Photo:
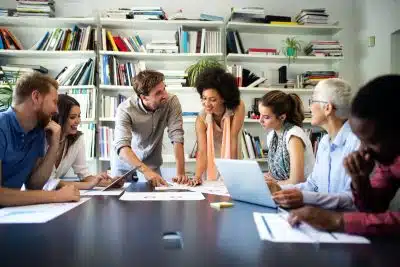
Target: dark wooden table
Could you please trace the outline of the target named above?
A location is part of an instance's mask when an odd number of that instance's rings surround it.
[[[0,266],[59,266],[97,266],[242,266],[333,266],[337,267],[356,266],[364,267],[371,266],[381,267],[400,266],[400,242],[392,240],[376,240],[370,245],[321,244],[317,246],[310,244],[279,244],[260,240],[252,215],[253,211],[272,212],[272,210],[258,206],[237,202],[233,208],[218,211],[209,207],[209,202],[230,199],[206,194],[206,201],[151,202],[120,202],[116,196],[98,196],[63,215],[45,224],[17,225],[19,224],[0,225]],[[183,239],[183,249],[166,249],[162,240],[163,233],[170,232],[180,232]],[[131,185],[129,191],[149,191],[149,186],[140,183]]]

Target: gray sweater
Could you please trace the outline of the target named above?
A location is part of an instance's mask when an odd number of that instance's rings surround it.
[[[162,164],[162,144],[165,128],[168,128],[168,136],[172,143],[184,143],[184,133],[181,106],[178,99],[175,95],[170,94],[166,103],[153,112],[147,111],[144,107],[142,102],[136,95],[132,96],[118,106],[116,118],[114,137],[114,149],[112,159],[112,167],[113,175],[121,175],[135,166],[130,166],[117,155],[122,147],[129,146],[142,162],[156,171]]]

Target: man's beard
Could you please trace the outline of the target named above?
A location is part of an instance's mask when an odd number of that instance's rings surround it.
[[[38,111],[37,115],[38,123],[38,127],[42,128],[44,129],[50,121],[51,120],[51,116],[46,114],[41,110],[39,111]]]

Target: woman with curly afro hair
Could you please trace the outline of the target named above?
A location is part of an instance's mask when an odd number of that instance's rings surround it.
[[[209,68],[200,74],[195,85],[200,96],[203,108],[197,117],[195,125],[197,140],[197,155],[195,176],[193,180],[193,185],[201,184],[203,178],[212,180],[216,180],[218,176],[214,162],[214,158],[221,158],[238,159],[240,151],[239,148],[240,139],[239,139],[245,116],[245,107],[244,103],[240,98],[240,92],[234,77],[221,68]]]

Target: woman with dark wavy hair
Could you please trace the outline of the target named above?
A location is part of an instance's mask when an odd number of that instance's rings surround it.
[[[210,68],[201,73],[198,78],[196,84],[197,91],[200,95],[203,108],[197,118],[195,125],[197,140],[197,155],[195,176],[193,180],[193,185],[201,184],[203,178],[213,180],[217,179],[217,173],[213,158],[223,158],[238,159],[241,152],[239,149],[240,135],[239,135],[243,125],[245,113],[245,106],[243,102],[240,98],[240,92],[234,77],[221,68]]]
[[[86,164],[85,141],[83,133],[78,130],[78,127],[81,121],[81,115],[80,106],[77,100],[70,96],[62,93],[58,98],[58,115],[53,116],[52,120],[58,123],[61,127],[61,131],[60,144],[51,176],[49,180],[60,179],[60,184],[73,184],[79,189],[90,189],[96,186],[107,186],[113,181],[105,172],[97,175],[91,175]],[[79,182],[68,182],[62,180],[64,175],[72,168],[80,180]]]

